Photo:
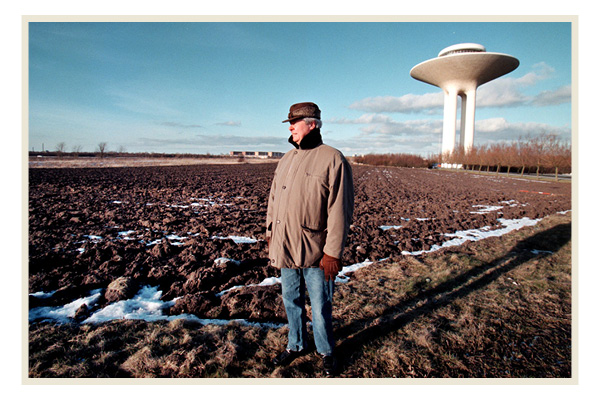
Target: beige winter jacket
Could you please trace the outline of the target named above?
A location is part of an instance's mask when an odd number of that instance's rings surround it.
[[[272,266],[279,268],[297,268],[316,267],[324,253],[336,258],[341,259],[353,212],[354,202],[354,193],[351,167],[340,151],[322,143],[320,132],[317,128],[304,138],[299,146],[289,139],[296,148],[286,153],[280,161],[276,169],[268,201],[266,237],[270,239],[269,256]]]

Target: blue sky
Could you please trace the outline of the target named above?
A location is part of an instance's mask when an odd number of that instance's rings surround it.
[[[484,45],[489,52],[507,53],[519,59],[521,65],[514,71],[477,89],[475,146],[548,133],[558,134],[563,140],[571,139],[571,22],[249,22],[87,22],[29,22],[29,150],[54,150],[58,142],[65,142],[67,150],[80,145],[83,151],[94,151],[100,142],[107,142],[109,150],[124,149],[131,152],[203,153],[220,154],[235,150],[285,151],[289,150],[287,124],[282,124],[292,103],[313,100],[322,110],[324,141],[343,151],[346,155],[389,152],[428,155],[441,151],[443,98],[441,89],[410,78],[410,68],[437,55],[444,47],[468,41]]]

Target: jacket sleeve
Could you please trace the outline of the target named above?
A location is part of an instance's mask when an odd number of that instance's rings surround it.
[[[328,205],[327,228],[327,236],[323,252],[328,255],[336,258],[341,259],[352,218],[354,206],[354,192],[352,172],[350,165],[344,157],[340,155],[340,159],[336,158],[336,162],[332,167],[329,177],[329,192]]]

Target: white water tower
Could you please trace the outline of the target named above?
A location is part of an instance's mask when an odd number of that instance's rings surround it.
[[[519,61],[514,57],[504,54],[487,52],[483,45],[471,43],[464,43],[450,46],[442,50],[436,58],[422,62],[411,69],[410,74],[415,79],[440,87],[444,92],[444,112],[442,146],[442,154],[452,153],[455,147],[456,133],[457,99],[459,95],[462,99],[460,133],[460,145],[467,153],[473,146],[475,118],[476,91],[477,87],[515,70],[519,65]]]

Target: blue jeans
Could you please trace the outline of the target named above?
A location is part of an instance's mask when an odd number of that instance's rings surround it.
[[[287,316],[289,329],[287,349],[294,351],[299,351],[307,348],[307,333],[306,326],[307,318],[305,306],[305,290],[308,289],[312,312],[312,321],[314,341],[318,352],[323,355],[332,355],[334,346],[332,320],[332,303],[334,287],[334,280],[326,281],[323,271],[319,268],[311,268],[293,269],[281,268],[282,296]]]

